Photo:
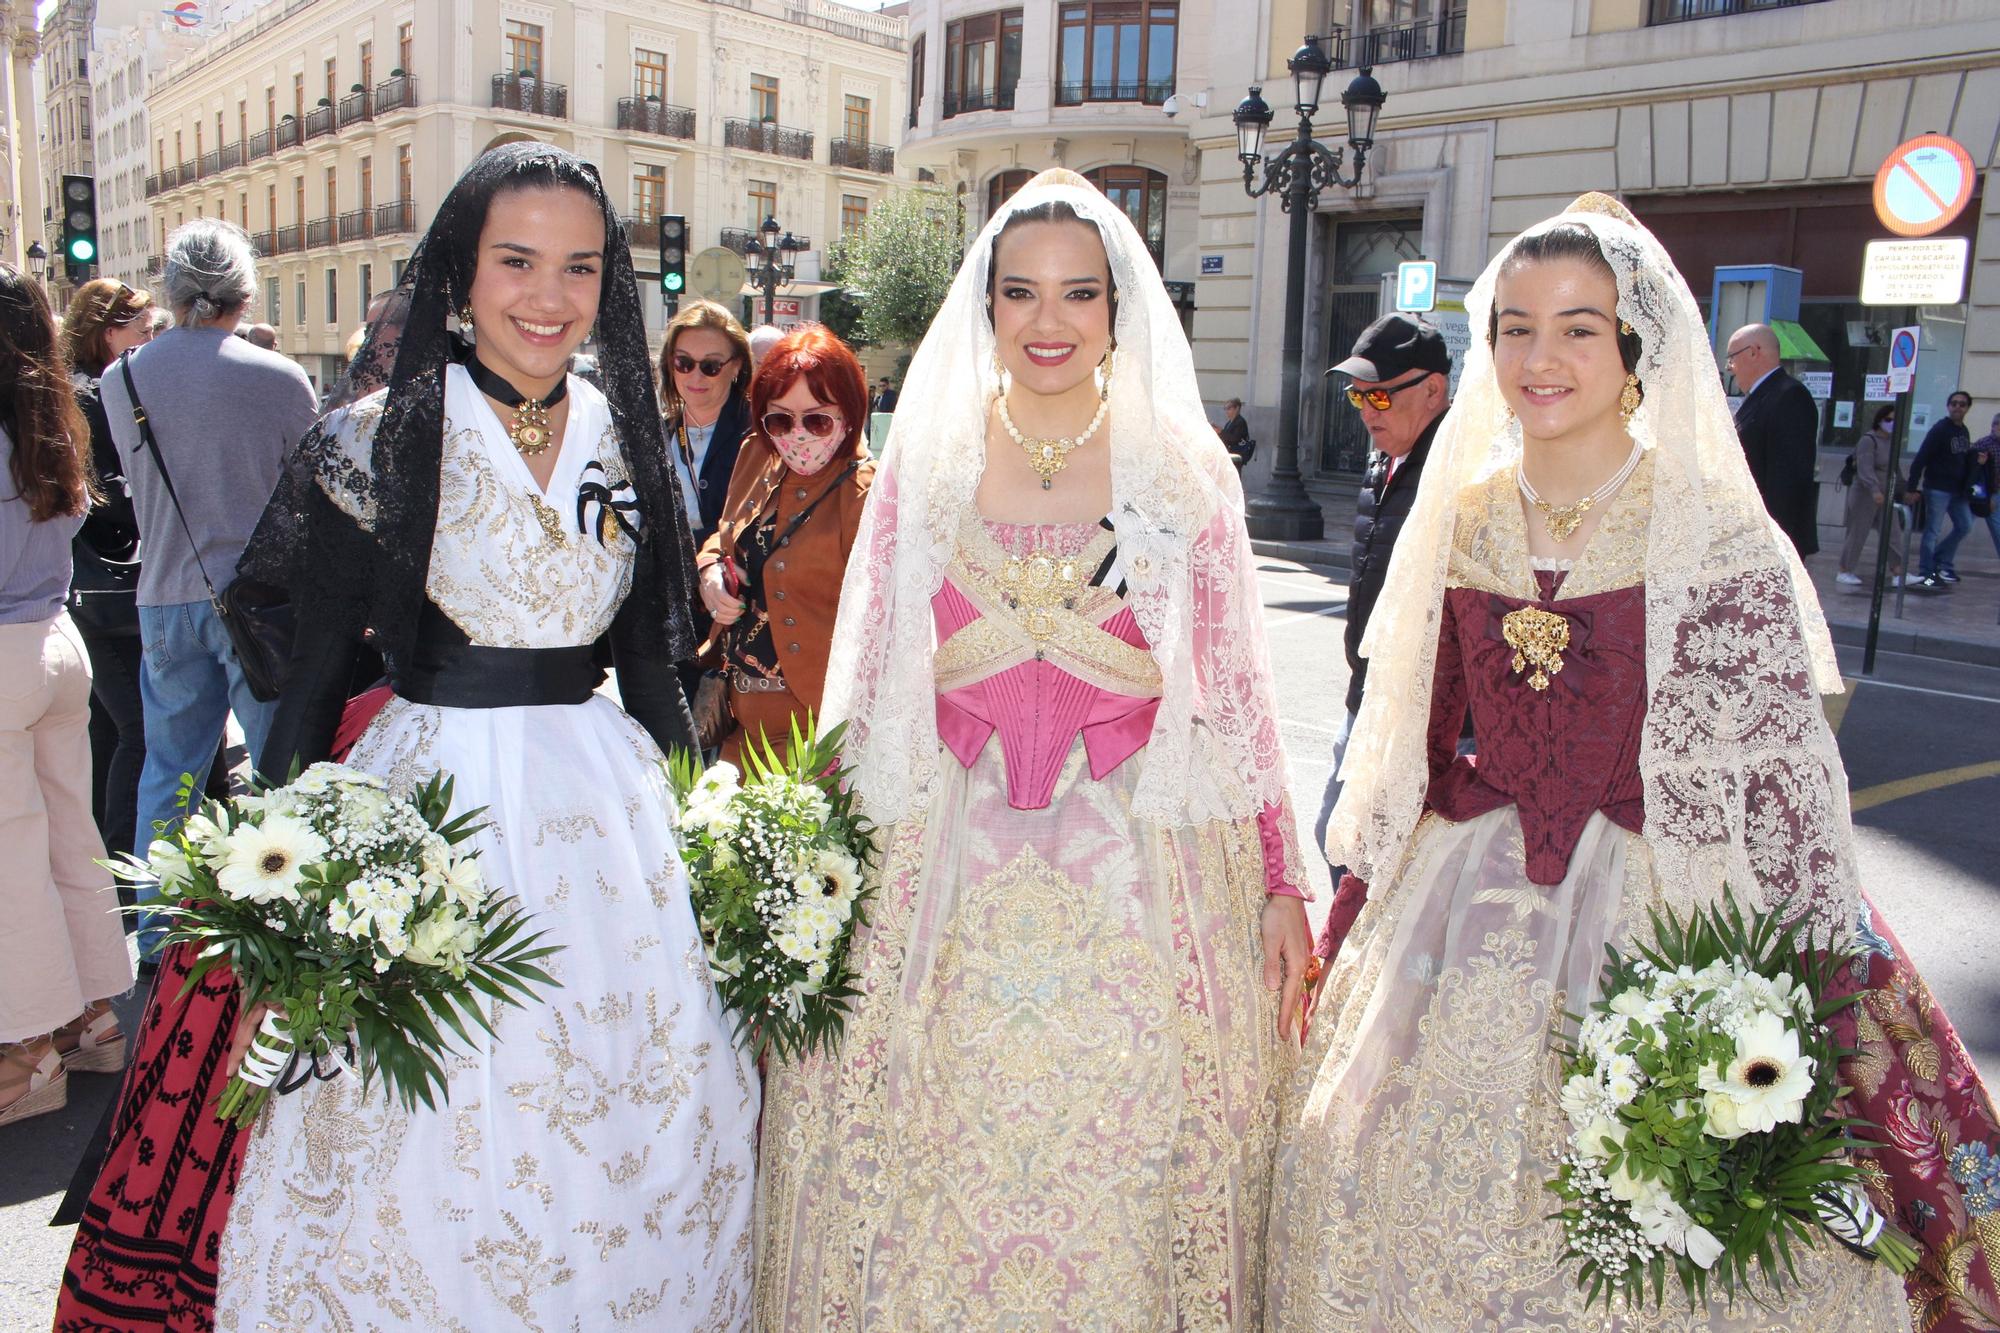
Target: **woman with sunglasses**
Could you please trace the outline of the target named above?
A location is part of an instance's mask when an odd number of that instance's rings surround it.
[[[753,370],[747,336],[741,324],[721,305],[700,299],[684,306],[668,325],[659,364],[666,433],[685,510],[697,547],[713,534],[719,524],[740,446],[751,425],[746,394]]]
[[[704,658],[720,663],[733,724],[722,741],[723,758],[735,763],[746,738],[754,745],[761,734],[782,747],[793,719],[819,710],[842,578],[874,471],[863,438],[868,396],[863,372],[850,347],[824,327],[813,323],[789,332],[764,358],[751,385],[749,409],[756,425],[737,460],[720,529],[703,544],[697,557],[701,598],[716,627]]]

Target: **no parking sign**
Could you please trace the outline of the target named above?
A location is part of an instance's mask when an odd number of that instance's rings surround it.
[[[1968,150],[1952,139],[1940,134],[1925,134],[1907,141],[1892,151],[1876,174],[1873,195],[1878,219],[1894,234],[1906,237],[1926,237],[1952,224],[1970,200],[1977,178]]]
[[[1911,392],[1919,354],[1921,328],[1913,326],[1894,329],[1890,341],[1888,388],[1891,393],[1898,394]]]

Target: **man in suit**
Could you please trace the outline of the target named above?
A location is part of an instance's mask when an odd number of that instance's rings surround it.
[[[1779,341],[1770,326],[1752,323],[1736,331],[1728,343],[1725,366],[1745,395],[1734,420],[1754,480],[1769,512],[1794,543],[1801,558],[1817,552],[1818,483],[1816,477],[1819,412],[1807,388],[1781,367]]]
[[[899,396],[898,391],[893,387],[889,376],[882,376],[879,382],[877,393],[871,405],[871,412],[875,414],[891,414],[895,411]]]

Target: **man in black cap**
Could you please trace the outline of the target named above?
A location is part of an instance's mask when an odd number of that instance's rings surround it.
[[[1337,725],[1332,766],[1315,829],[1316,839],[1323,849],[1329,819],[1342,786],[1338,771],[1363,697],[1367,664],[1358,652],[1401,526],[1410,512],[1435,431],[1449,404],[1450,354],[1438,329],[1413,315],[1397,313],[1383,316],[1362,332],[1348,357],[1326,373],[1347,376],[1346,400],[1358,411],[1375,447],[1358,497],[1344,640],[1350,672],[1343,720]],[[1365,885],[1340,893],[1345,867],[1331,867],[1337,893],[1328,923],[1333,950],[1359,908]],[[1323,936],[1322,950],[1331,957]]]

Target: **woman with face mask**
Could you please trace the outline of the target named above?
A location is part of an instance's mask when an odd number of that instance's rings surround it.
[[[495,892],[515,897],[559,951],[546,964],[560,985],[519,1007],[490,1006],[495,1034],[448,1058],[448,1100],[416,1111],[342,1073],[275,1098],[247,1132],[220,1125],[210,1104],[259,1015],[241,1014],[227,973],[212,973],[186,996],[187,945],[168,956],[110,1149],[73,1252],[59,1322],[157,1311],[175,1326],[404,1327],[438,1322],[479,1329],[601,1327],[622,1318],[657,1327],[732,1329],[746,1321],[758,1080],[714,994],[673,837],[661,748],[693,739],[673,665],[693,653],[691,543],[669,470],[626,237],[593,166],[550,145],[521,141],[484,153],[447,195],[410,268],[410,306],[389,385],[324,418],[300,446],[244,557],[243,571],[290,587],[299,635],[268,745],[277,772],[326,758],[344,711],[362,627],[372,630],[393,691],[345,759],[404,793],[440,770],[454,777],[454,811],[481,809],[480,868]],[[594,324],[603,351],[601,392],[567,370]],[[606,656],[616,670],[622,707],[596,691]]]
[[[733,720],[722,738],[722,758],[736,763],[744,744],[759,745],[766,737],[784,753],[792,721],[819,711],[840,585],[875,468],[865,447],[866,387],[860,365],[845,343],[821,325],[806,325],[787,334],[762,360],[749,389],[751,433],[738,456],[719,530],[704,543],[696,559],[703,602],[716,625],[708,649],[723,674],[729,716]]]
[[[1297,849],[1238,476],[1204,414],[1186,338],[1145,244],[1126,214],[1074,172],[1055,170],[1015,193],[977,239],[912,364],[847,568],[827,678],[826,721],[849,724],[842,756],[866,814],[881,826],[867,923],[855,941],[861,991],[837,1050],[772,1068],[760,1205],[758,1320],[763,1328],[1249,1328],[1257,1323],[1276,1082],[1297,1044],[1294,1006],[1309,951]]]

